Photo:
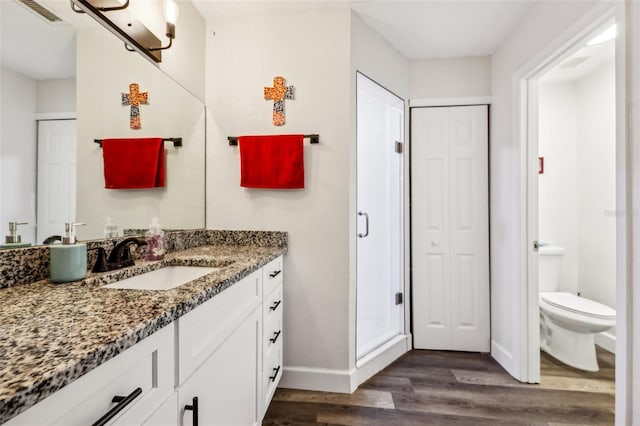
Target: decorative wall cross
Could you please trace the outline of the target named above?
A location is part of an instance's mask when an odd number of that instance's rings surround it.
[[[133,83],[129,85],[129,93],[122,93],[122,105],[125,106],[130,105],[130,129],[141,129],[140,110],[140,104],[148,104],[148,92],[139,93],[139,84]]]
[[[284,86],[285,78],[280,76],[276,76],[273,81],[273,87],[264,87],[264,98],[267,100],[274,100],[272,119],[273,125],[280,126],[285,125],[284,102],[285,99],[294,99],[294,86]]]

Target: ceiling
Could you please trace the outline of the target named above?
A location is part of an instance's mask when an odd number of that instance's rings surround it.
[[[1,31],[0,40],[0,53],[1,63],[8,68],[37,80],[57,78],[72,78],[75,74],[75,29],[66,23],[51,23],[15,1],[0,0],[2,8],[0,26]]]
[[[0,61],[2,65],[36,80],[71,78],[75,77],[76,59],[76,31],[81,28],[96,28],[100,26],[86,15],[74,13],[71,9],[69,1],[61,0],[36,0],[39,4],[60,18],[61,22],[50,23],[27,7],[15,0],[0,0]]]
[[[352,9],[372,28],[409,59],[481,56],[492,55],[517,27],[526,15],[534,0],[308,0],[256,0],[252,1],[226,0],[192,0],[211,27],[219,19],[232,19],[239,16],[271,14],[276,7],[295,13],[326,9]],[[36,79],[61,78],[74,76],[75,31],[79,18],[71,12],[68,1],[58,0],[37,0],[62,18],[65,23],[53,25],[46,22],[13,0],[0,0],[2,4],[1,38],[2,44],[0,51],[3,63]],[[27,27],[29,36],[24,36]]]
[[[403,1],[381,0],[373,1],[352,2],[352,9],[372,28],[409,59],[438,58],[492,55],[523,20],[534,1],[483,1],[479,0],[471,1],[452,0],[446,1]]]
[[[612,64],[615,60],[615,42],[613,39],[606,42],[590,46],[588,45],[581,48],[576,52],[557,66],[544,75],[540,80],[546,82],[570,82],[578,80],[607,63]]]
[[[274,9],[281,9],[293,13],[308,10],[351,8],[373,29],[388,41],[408,59],[483,56],[493,54],[502,43],[517,27],[524,18],[534,1],[530,0],[388,0],[334,0],[286,1],[268,0],[248,1],[226,0],[192,0],[211,27],[219,19],[232,19],[241,15],[258,15],[272,13]]]

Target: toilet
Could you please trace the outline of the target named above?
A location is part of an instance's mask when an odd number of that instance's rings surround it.
[[[566,292],[559,292],[560,276],[564,248],[555,246],[540,246],[539,251],[539,293],[541,349],[560,361],[575,368],[588,371],[599,371],[596,355],[594,337],[594,333],[605,331],[615,326],[616,311],[609,306]]]

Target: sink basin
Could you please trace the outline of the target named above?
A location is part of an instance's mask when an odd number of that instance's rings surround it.
[[[167,290],[175,288],[213,272],[220,270],[222,268],[210,267],[178,266],[169,266],[163,268],[125,279],[103,286],[104,288],[123,289],[152,290]]]

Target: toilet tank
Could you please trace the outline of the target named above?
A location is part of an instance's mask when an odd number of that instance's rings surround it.
[[[539,273],[539,292],[545,292],[556,291],[559,289],[560,281],[560,277],[564,248],[556,246],[541,246],[538,251],[539,257],[538,271]]]

